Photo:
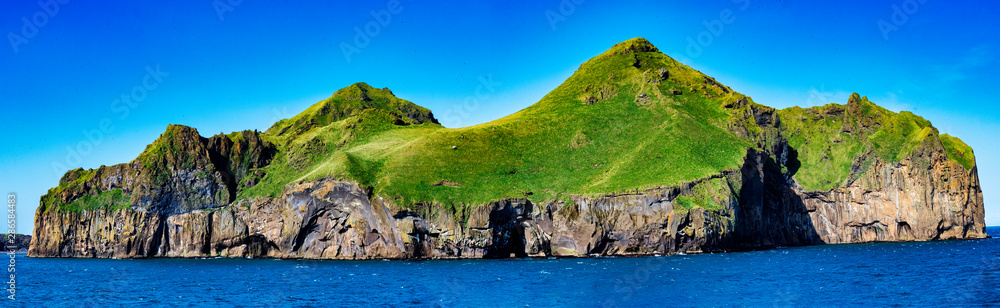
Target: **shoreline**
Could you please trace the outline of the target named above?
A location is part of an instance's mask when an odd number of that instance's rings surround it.
[[[995,238],[987,234],[984,238],[965,238],[930,240],[893,241],[880,241],[849,243],[816,244],[788,246],[782,245],[766,248],[744,249],[705,252],[699,251],[679,252],[663,254],[596,255],[580,256],[535,256],[504,258],[377,258],[342,259],[328,258],[278,258],[260,257],[256,258],[248,257],[153,257],[131,258],[110,258],[96,257],[28,256],[26,252],[22,255],[29,258],[46,259],[90,259],[113,260],[146,260],[169,259],[203,260],[227,259],[302,261],[444,261],[467,260],[534,260],[577,259],[624,258],[687,256],[709,254],[720,254],[776,250],[805,247],[826,246],[859,245],[903,243],[924,243],[969,241],[986,240]],[[1000,228],[999,226],[986,228]]]

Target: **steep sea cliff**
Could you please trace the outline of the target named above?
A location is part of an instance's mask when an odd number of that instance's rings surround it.
[[[152,210],[137,207],[46,212],[39,208],[30,256],[130,258],[155,257],[251,257],[344,259],[462,258],[615,255],[644,255],[756,249],[787,245],[984,238],[983,203],[976,172],[947,160],[940,151],[925,150],[897,164],[878,163],[850,185],[827,191],[804,191],[775,170],[774,155],[749,151],[742,168],[676,187],[667,187],[593,197],[579,196],[537,204],[521,198],[499,200],[457,213],[428,203],[416,209],[399,210],[388,200],[355,183],[326,178],[288,186],[279,198],[244,199],[222,207],[179,212],[171,208]],[[720,209],[687,208],[676,199],[705,181],[722,181],[729,187]],[[90,180],[99,183],[120,183],[116,173]],[[191,189],[204,192],[211,186],[194,184]]]

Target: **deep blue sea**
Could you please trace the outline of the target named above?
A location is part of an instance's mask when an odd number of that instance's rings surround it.
[[[421,261],[320,261],[241,259],[168,259],[134,260],[16,258],[17,285],[16,301],[5,299],[2,306],[16,307],[219,306],[281,307],[471,306],[475,307],[550,306],[619,307],[646,306],[955,306],[983,305],[1000,306],[1000,239],[960,241],[831,245],[786,248],[764,251],[660,257],[626,258]],[[987,228],[989,234],[1000,235],[1000,228]]]

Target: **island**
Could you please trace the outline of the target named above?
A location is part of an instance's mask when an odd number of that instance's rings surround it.
[[[624,41],[581,65],[573,75],[531,107],[491,122],[463,128],[441,127],[431,111],[394,95],[391,90],[356,82],[291,118],[281,120],[265,131],[244,131],[203,137],[195,128],[172,124],[132,162],[90,169],[70,170],[43,196],[36,212],[29,256],[102,258],[211,257],[322,259],[416,259],[631,256],[750,250],[797,245],[985,238],[984,207],[973,149],[957,138],[941,133],[926,120],[910,112],[892,112],[855,93],[841,102],[812,108],[770,108],[665,55],[644,38]]]

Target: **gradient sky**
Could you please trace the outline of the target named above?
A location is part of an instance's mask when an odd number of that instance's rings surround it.
[[[763,104],[778,108],[843,103],[855,91],[894,111],[909,110],[930,120],[941,131],[961,138],[975,149],[985,200],[988,226],[1000,225],[1000,103],[992,88],[998,84],[999,1],[831,1],[802,3],[787,1],[582,1],[400,1],[384,26],[367,26],[377,34],[355,45],[356,31],[377,20],[370,12],[388,10],[391,1],[289,1],[277,6],[256,0],[142,1],[71,2],[42,6],[33,1],[5,1],[0,12],[0,31],[8,39],[0,43],[0,141],[0,192],[18,194],[17,232],[30,234],[39,197],[71,167],[93,168],[131,161],[171,123],[196,127],[203,136],[247,129],[264,130],[279,119],[290,117],[345,86],[362,80],[376,87],[389,87],[396,95],[431,109],[446,127],[462,127],[495,120],[529,106],[570,76],[584,61],[633,36],[647,38],[662,51]],[[496,86],[474,101],[477,85],[488,75]],[[354,45],[360,51],[345,58],[342,45]],[[119,101],[122,95],[141,97],[127,105]]]

